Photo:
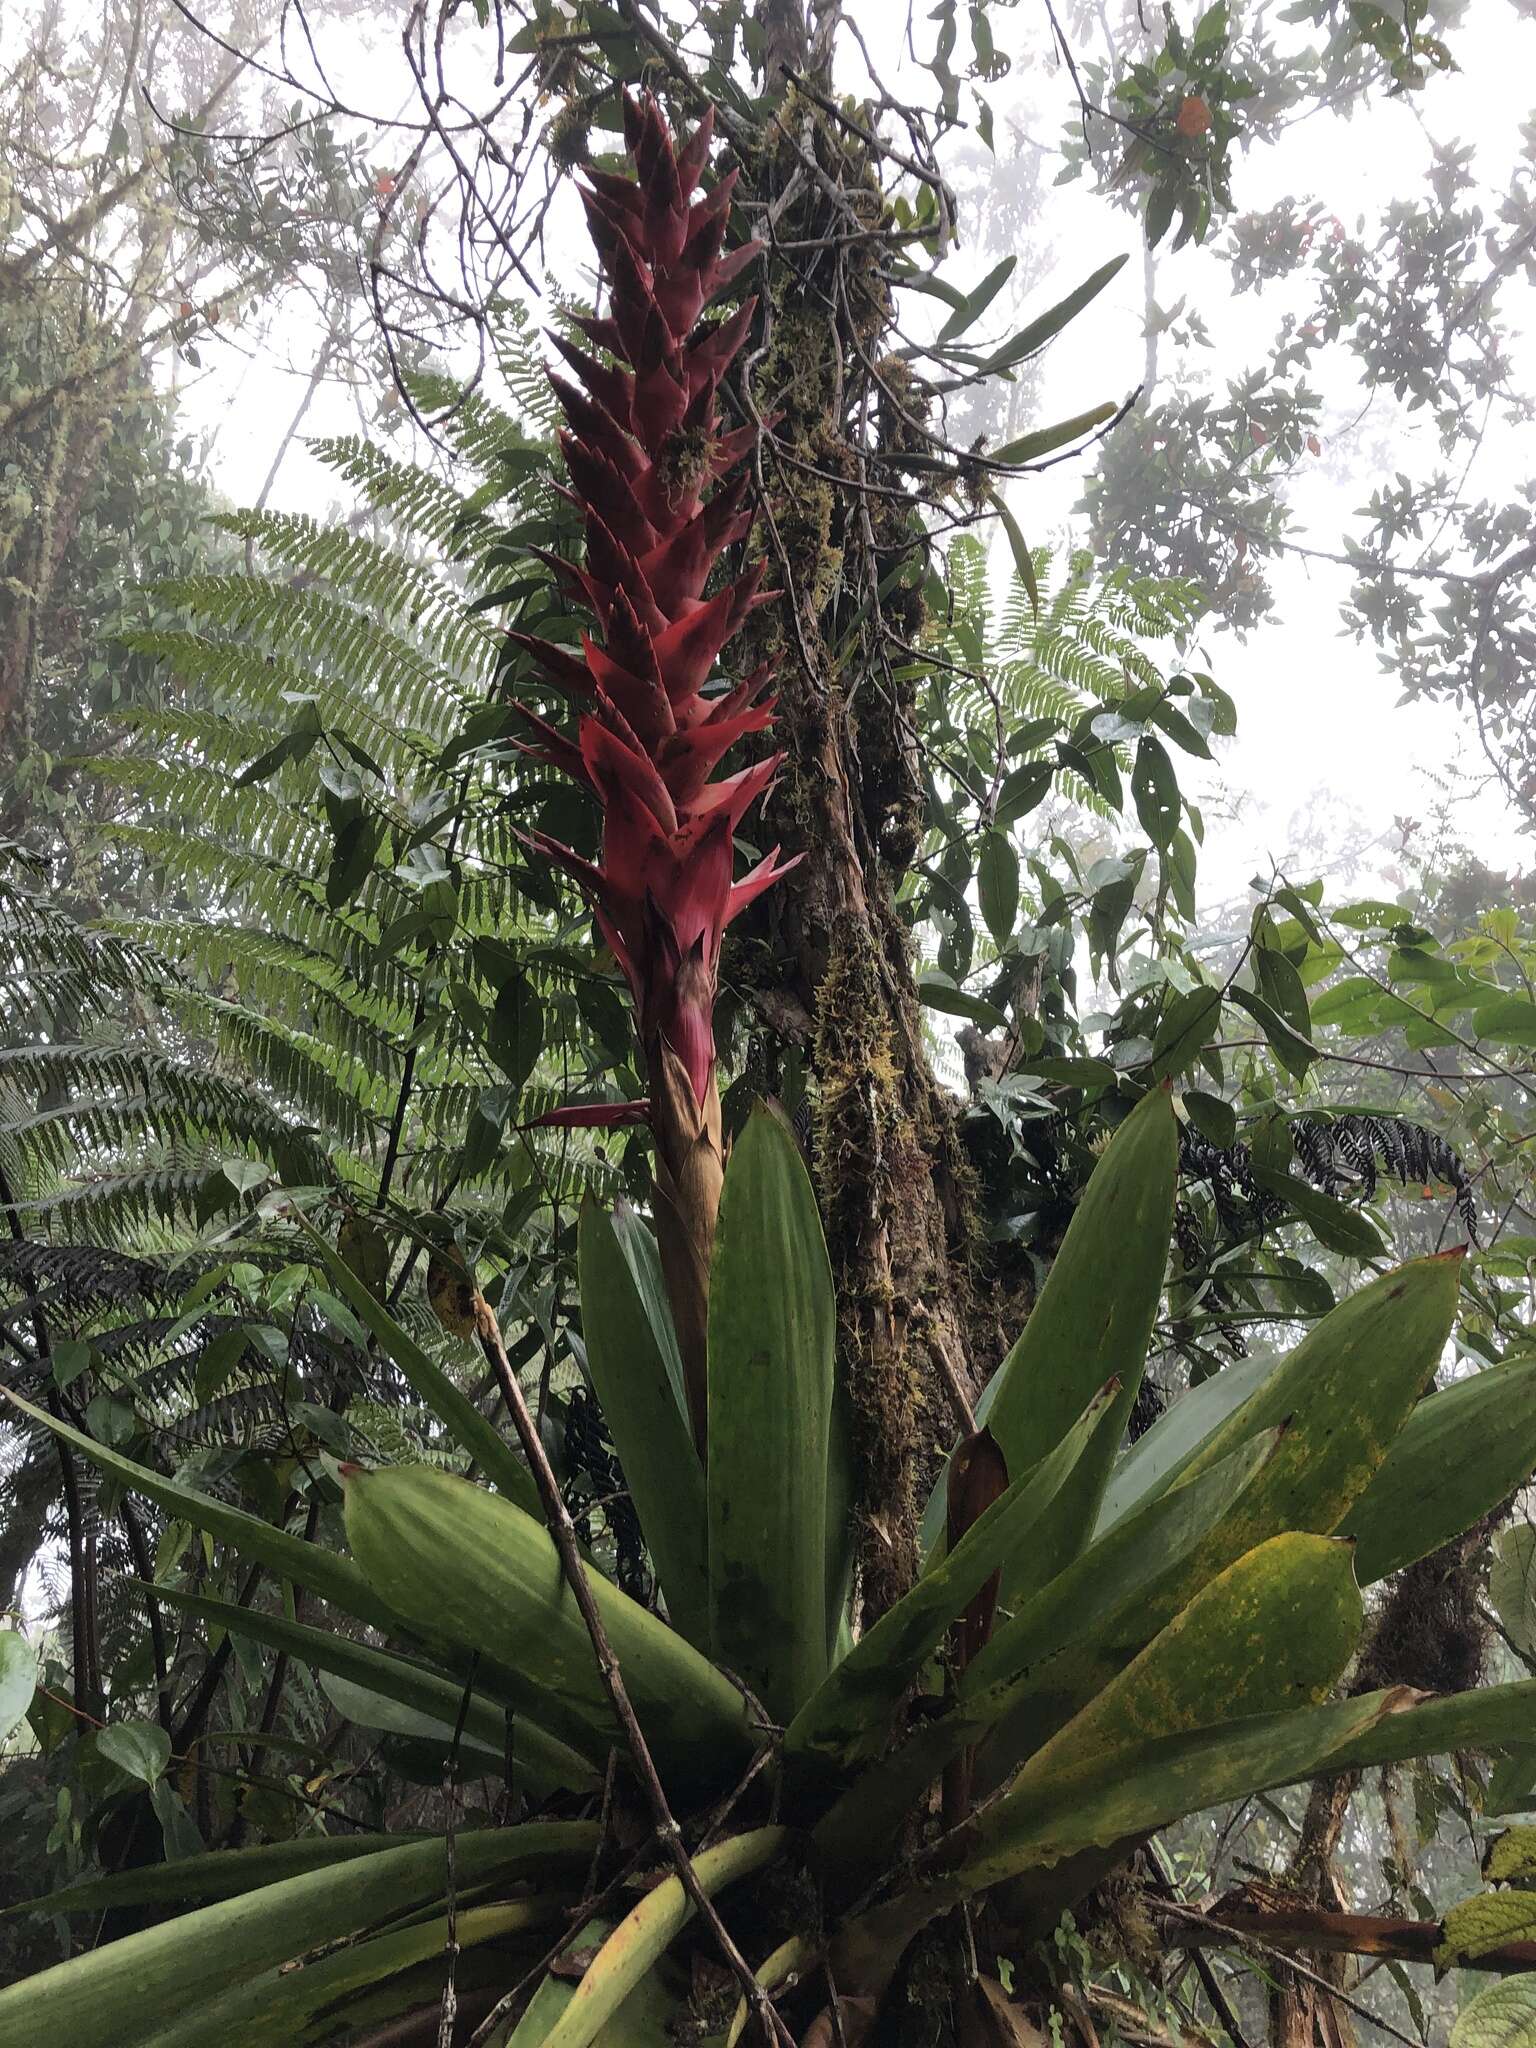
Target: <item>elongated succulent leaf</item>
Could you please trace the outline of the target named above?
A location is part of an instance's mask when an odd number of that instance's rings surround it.
[[[813,1190],[791,1131],[779,1114],[757,1107],[733,1150],[724,1183],[711,1281],[709,1324],[709,1453],[707,1479],[711,1639],[716,1660],[742,1675],[774,1717],[788,1722],[824,1677],[829,1657],[828,1462],[832,1447],[836,1316],[830,1267]]]
[[[422,1836],[353,1835],[312,1835],[235,1850],[217,1850],[167,1863],[152,1864],[79,1881],[57,1891],[7,1908],[1,1918],[28,1912],[55,1914],[102,1911],[121,1905],[178,1905],[231,1898],[282,1880],[394,1848]]]
[[[378,2018],[384,2009],[403,2010],[421,2000],[423,1988],[415,1965],[436,1964],[435,1980],[427,1981],[439,1998],[450,1933],[447,1917],[432,1917],[378,1934],[307,1962],[302,1969],[278,1968],[215,1998],[204,2008],[143,2039],[142,2048],[248,2048],[298,2048],[298,2044],[346,2038],[361,2017],[359,2001],[371,1992],[369,2017]],[[461,1908],[450,1931],[458,1955],[456,1978],[462,1990],[468,1972],[466,1959],[485,1943],[497,1942],[503,1970],[508,1966],[506,1944],[524,1936],[536,1957],[560,1914],[561,1894],[552,1893],[540,1898]],[[379,1988],[392,1982],[398,1987],[394,1999],[377,1997]]]
[[[708,1578],[704,1478],[683,1410],[627,1259],[609,1219],[590,1202],[581,1213],[578,1236],[582,1321],[589,1371],[649,1548],[673,1626],[701,1648],[708,1643]]]

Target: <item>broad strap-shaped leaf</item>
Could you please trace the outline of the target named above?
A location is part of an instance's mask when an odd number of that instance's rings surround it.
[[[606,1940],[586,1970],[574,1996],[543,2039],[542,2048],[590,2048],[608,2022],[658,1962],[673,1939],[689,1922],[696,1908],[674,1874],[651,1889]],[[769,1827],[738,1835],[694,1856],[693,1865],[702,1891],[709,1898],[766,1866],[783,1848],[788,1836],[783,1828]]]
[[[1226,1418],[1241,1406],[1279,1363],[1275,1357],[1262,1351],[1223,1367],[1172,1402],[1143,1435],[1118,1458],[1101,1503],[1094,1535],[1101,1537],[1172,1482],[1200,1446]]]
[[[1031,1757],[997,1811],[1051,1775],[1071,1770],[1078,1760],[1283,1705],[1310,1705],[1338,1678],[1357,1645],[1363,1608],[1353,1572],[1351,1546],[1338,1539],[1291,1532],[1275,1536],[1243,1555],[1202,1589],[1123,1671]]]
[[[215,1626],[252,1639],[317,1670],[399,1706],[452,1733],[462,1714],[464,1737],[502,1763],[508,1748],[506,1710],[482,1690],[467,1690],[463,1684],[396,1654],[284,1616],[159,1586],[157,1596]],[[602,1780],[591,1764],[521,1713],[513,1720],[512,1749],[514,1767],[536,1791],[596,1789]],[[361,1724],[388,1727],[386,1721]]]
[[[1090,1848],[1124,1841],[1190,1813],[1308,1778],[1468,1749],[1500,1747],[1536,1726],[1536,1681],[1521,1681],[1438,1699],[1398,1687],[1288,1713],[1269,1713],[1081,1761],[1050,1781],[1043,1776],[978,1818],[975,1849],[962,1870],[961,1894]]]
[[[1345,1308],[1361,1307],[1351,1316],[1338,1309],[1322,1320],[1183,1468],[1186,1477],[1197,1477],[1244,1440],[1248,1426],[1280,1430],[1274,1453],[1198,1548],[1148,1593],[1149,1617],[1159,1624],[1188,1603],[1202,1587],[1246,1552],[1282,1532],[1335,1532],[1366,1488],[1411,1412],[1449,1337],[1456,1306],[1459,1260],[1430,1259],[1413,1263],[1367,1288]]]
[[[263,1564],[280,1577],[294,1581],[358,1619],[387,1630],[394,1625],[394,1616],[350,1560],[251,1514],[135,1463],[15,1394],[5,1396],[31,1420],[48,1429],[87,1457],[97,1468],[166,1510],[169,1514],[233,1546],[247,1562]]]
[[[1436,1700],[1402,1687],[1287,1712],[1261,1714],[1080,1759],[1057,1772],[1036,1774],[976,1817],[967,1831],[968,1845],[957,1870],[930,1879],[846,1927],[833,1954],[863,1968],[896,1952],[929,1921],[966,1897],[1031,1871],[1064,1864],[1089,1852],[1129,1844],[1175,1819],[1308,1778],[1477,1747],[1499,1748],[1536,1725],[1536,1681],[1525,1681]]]
[[[511,1702],[600,1768],[622,1739],[599,1674],[593,1647],[547,1530],[506,1500],[452,1475],[420,1466],[368,1472],[348,1467],[344,1480],[348,1544],[376,1593],[420,1639],[483,1652],[513,1696]],[[587,1572],[610,1643],[659,1768],[671,1783],[692,1788],[713,1784],[742,1767],[754,1745],[746,1704],[736,1687],[680,1636],[589,1566]]]
[[[1132,1842],[1175,1819],[1313,1775],[1342,1747],[1372,1731],[1396,1707],[1378,1694],[1289,1713],[1269,1713],[1146,1741],[1096,1757],[1084,1755],[1050,1779],[1043,1775],[978,1815],[969,1850],[949,1891],[948,1903],[1031,1870],[1062,1863],[1089,1850]]]
[[[542,1510],[533,1478],[518,1452],[392,1316],[351,1267],[312,1225],[303,1223],[315,1255],[325,1267],[335,1287],[419,1397],[438,1418],[455,1442],[471,1457],[498,1491],[535,1519],[542,1520]]]
[[[605,2025],[602,2048],[665,2048],[676,2048],[678,2035],[672,2031],[679,2017],[679,2005],[654,1970],[645,1975],[615,2009]],[[505,2048],[542,2048],[551,2030],[576,1995],[577,1984],[571,1977],[550,1975],[545,1975],[512,2033],[506,2039]],[[614,1921],[598,1918],[585,1924],[570,1945],[577,1952],[600,1948],[614,1931]]]
[[[829,1661],[828,1462],[832,1447],[836,1320],[831,1271],[814,1194],[792,1133],[781,1115],[758,1106],[732,1151],[722,1193],[710,1287],[707,1490],[711,1643],[716,1660],[741,1675],[774,1718],[787,1723],[823,1678]]]
[[[282,1880],[394,1848],[425,1836],[369,1834],[332,1836],[317,1834],[235,1850],[217,1850],[167,1863],[152,1864],[85,1879],[54,1892],[5,1909],[0,1919],[33,1912],[47,1915],[104,1911],[120,1905],[182,1905],[230,1898]]]
[[[1536,1467],[1536,1357],[1526,1356],[1476,1372],[1419,1402],[1367,1486],[1341,1522],[1339,1532],[1355,1537],[1357,1575],[1363,1587],[1407,1566],[1464,1532],[1522,1485]]]
[[[1283,1521],[1278,1526],[1335,1529],[1381,1462],[1407,1420],[1439,1360],[1454,1321],[1463,1255],[1458,1250],[1406,1263],[1358,1290],[1324,1316],[1236,1411],[1229,1415],[1160,1485],[1203,1470],[1258,1430],[1290,1423],[1278,1457],[1265,1476],[1269,1497],[1261,1504],[1250,1494],[1243,1504],[1253,1515],[1254,1540],[1275,1531],[1276,1502],[1289,1491],[1293,1504],[1312,1519]]]
[[[414,1842],[336,1867],[320,1869],[211,1905],[70,1959],[0,1992],[0,2048],[35,2048],[44,2043],[67,2044],[67,2048],[124,2048],[125,2040],[141,2039],[218,1993],[323,1945],[443,1898],[447,1882],[446,1845],[440,1840]],[[493,1879],[545,1876],[580,1877],[596,1843],[597,1829],[589,1823],[550,1823],[461,1833],[455,1847],[455,1881],[463,1886]]]
[[[1170,1240],[1178,1136],[1169,1094],[1159,1087],[1144,1097],[1118,1129],[1092,1174],[1028,1321],[990,1388],[984,1418],[1002,1447],[1010,1472],[1023,1472],[1045,1457],[1108,1378],[1119,1377],[1120,1387],[1110,1417],[1034,1535],[1029,1564],[1006,1577],[1002,1602],[1011,1606],[1049,1581],[1078,1554],[1094,1524],[1113,1460],[1141,1381],[1164,1278]]]
[[[900,1701],[910,1691],[925,1662],[995,1570],[1009,1568],[1070,1477],[1098,1429],[1105,1426],[1118,1390],[1112,1384],[1100,1390],[1060,1443],[1040,1464],[1017,1476],[942,1560],[933,1564],[903,1598],[876,1621],[834,1669],[790,1725],[785,1741],[786,1758],[848,1764],[872,1753],[883,1740]]]
[[[629,1202],[618,1200],[610,1217],[613,1234],[625,1258],[680,1411],[687,1418],[687,1399],[684,1373],[657,1243],[647,1222]]]
[[[646,1539],[673,1626],[700,1648],[708,1644],[708,1577],[704,1477],[683,1410],[627,1259],[609,1219],[590,1201],[583,1206],[577,1233],[583,1334],[589,1371]]]
[[[450,1929],[447,1917],[437,1916],[387,1930],[307,1962],[301,1970],[283,1966],[236,1987],[162,2031],[135,2039],[138,2048],[255,2048],[300,2048],[300,2044],[356,2037],[356,2028],[387,2013],[403,2012],[427,1998],[440,2004]],[[519,1949],[507,1946],[522,1937],[530,1963],[547,1944],[561,1913],[561,1892],[514,1902],[461,1906],[450,1932],[458,1954],[455,1976],[462,1995],[476,1950],[494,1941],[503,1978]]]
[[[1278,1431],[1245,1446],[1205,1474],[1154,1502],[1086,1551],[995,1635],[963,1674],[950,1712],[916,1727],[901,1746],[863,1771],[817,1826],[814,1839],[822,1859],[842,1871],[867,1871],[887,1849],[902,1821],[949,1761],[988,1738],[986,1782],[995,1782],[1115,1677],[1169,1616],[1149,1617],[1148,1592],[1187,1556],[1226,1512],[1274,1448]]]
[[[1255,1436],[1202,1473],[1148,1503],[1093,1543],[1062,1573],[1000,1627],[966,1672],[961,1691],[967,1700],[976,1700],[1041,1668],[1073,1644],[1098,1642],[1130,1609],[1149,1617],[1143,1643],[1175,1615],[1155,1593],[1224,1519],[1277,1452],[1284,1432],[1275,1428]]]

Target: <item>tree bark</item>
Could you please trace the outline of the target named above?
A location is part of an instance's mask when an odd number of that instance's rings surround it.
[[[777,1039],[797,1042],[813,1077],[814,1165],[839,1297],[857,1473],[860,1582],[866,1616],[882,1613],[916,1576],[921,1493],[953,1431],[939,1354],[957,1362],[970,1392],[966,1310],[970,1188],[949,1102],[934,1079],[924,1041],[910,935],[897,910],[894,891],[919,844],[923,793],[909,710],[883,656],[879,586],[918,545],[905,495],[866,490],[865,454],[887,431],[869,369],[892,319],[875,242],[836,241],[824,249],[769,256],[760,336],[743,376],[745,407],[772,428],[760,452],[760,543],[783,601],[760,614],[750,659],[779,661],[777,741],[787,758],[767,813],[773,834],[804,858],[732,949],[728,971]],[[771,240],[802,244],[880,224],[884,207],[872,150],[791,86],[782,99],[770,143],[743,178]],[[914,590],[884,595],[908,639],[921,627],[921,603]]]

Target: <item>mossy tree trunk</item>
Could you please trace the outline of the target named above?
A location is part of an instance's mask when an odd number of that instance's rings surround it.
[[[771,835],[804,856],[735,949],[730,968],[772,1035],[799,1044],[813,1078],[814,1162],[842,1308],[859,1484],[861,1586],[867,1614],[881,1612],[911,1581],[917,1565],[917,1523],[936,1445],[955,1435],[955,1386],[971,1391],[966,1332],[972,1208],[951,1102],[934,1079],[924,1041],[910,938],[895,893],[919,845],[923,792],[910,697],[894,679],[890,647],[919,633],[923,607],[910,494],[892,457],[913,434],[905,408],[891,401],[901,368],[882,357],[893,311],[882,269],[888,223],[872,149],[820,103],[833,89],[811,78],[812,95],[788,83],[765,150],[742,168],[755,231],[769,242],[759,340],[745,363],[744,403],[774,427],[761,452],[760,544],[784,600],[760,614],[753,659],[779,659],[777,741],[788,758],[767,812]],[[803,40],[791,69],[815,68],[816,50]]]

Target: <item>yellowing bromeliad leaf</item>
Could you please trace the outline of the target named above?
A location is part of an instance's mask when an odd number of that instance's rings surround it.
[[[1420,1401],[1338,1531],[1357,1539],[1356,1570],[1362,1587],[1393,1573],[1464,1532],[1499,1503],[1509,1498],[1536,1468],[1536,1357],[1524,1356],[1471,1374]],[[1506,1629],[1520,1643],[1530,1571],[1510,1570],[1521,1537],[1536,1538],[1536,1532],[1519,1525],[1501,1532],[1490,1592]]]
[[[1524,1941],[1536,1938],[1536,1893],[1512,1890],[1481,1894],[1460,1902],[1448,1911],[1443,1922],[1441,1945],[1435,1951],[1436,1966],[1442,1969],[1456,1968],[1512,1941]]]
[[[1342,1671],[1357,1643],[1363,1606],[1353,1576],[1351,1545],[1329,1538],[1288,1532],[1271,1538],[1241,1557],[1202,1589],[1167,1627],[1024,1767],[1021,1787],[1093,1755],[1265,1711],[1317,1701]]]
[[[1412,1412],[1440,1356],[1455,1314],[1461,1269],[1458,1253],[1412,1261],[1359,1290],[1326,1315],[1235,1411],[1225,1417],[1188,1457],[1163,1475],[1161,1486],[1201,1471],[1258,1431],[1289,1424],[1275,1458],[1242,1502],[1243,1532],[1250,1544],[1283,1529],[1334,1530],[1363,1491]]]

